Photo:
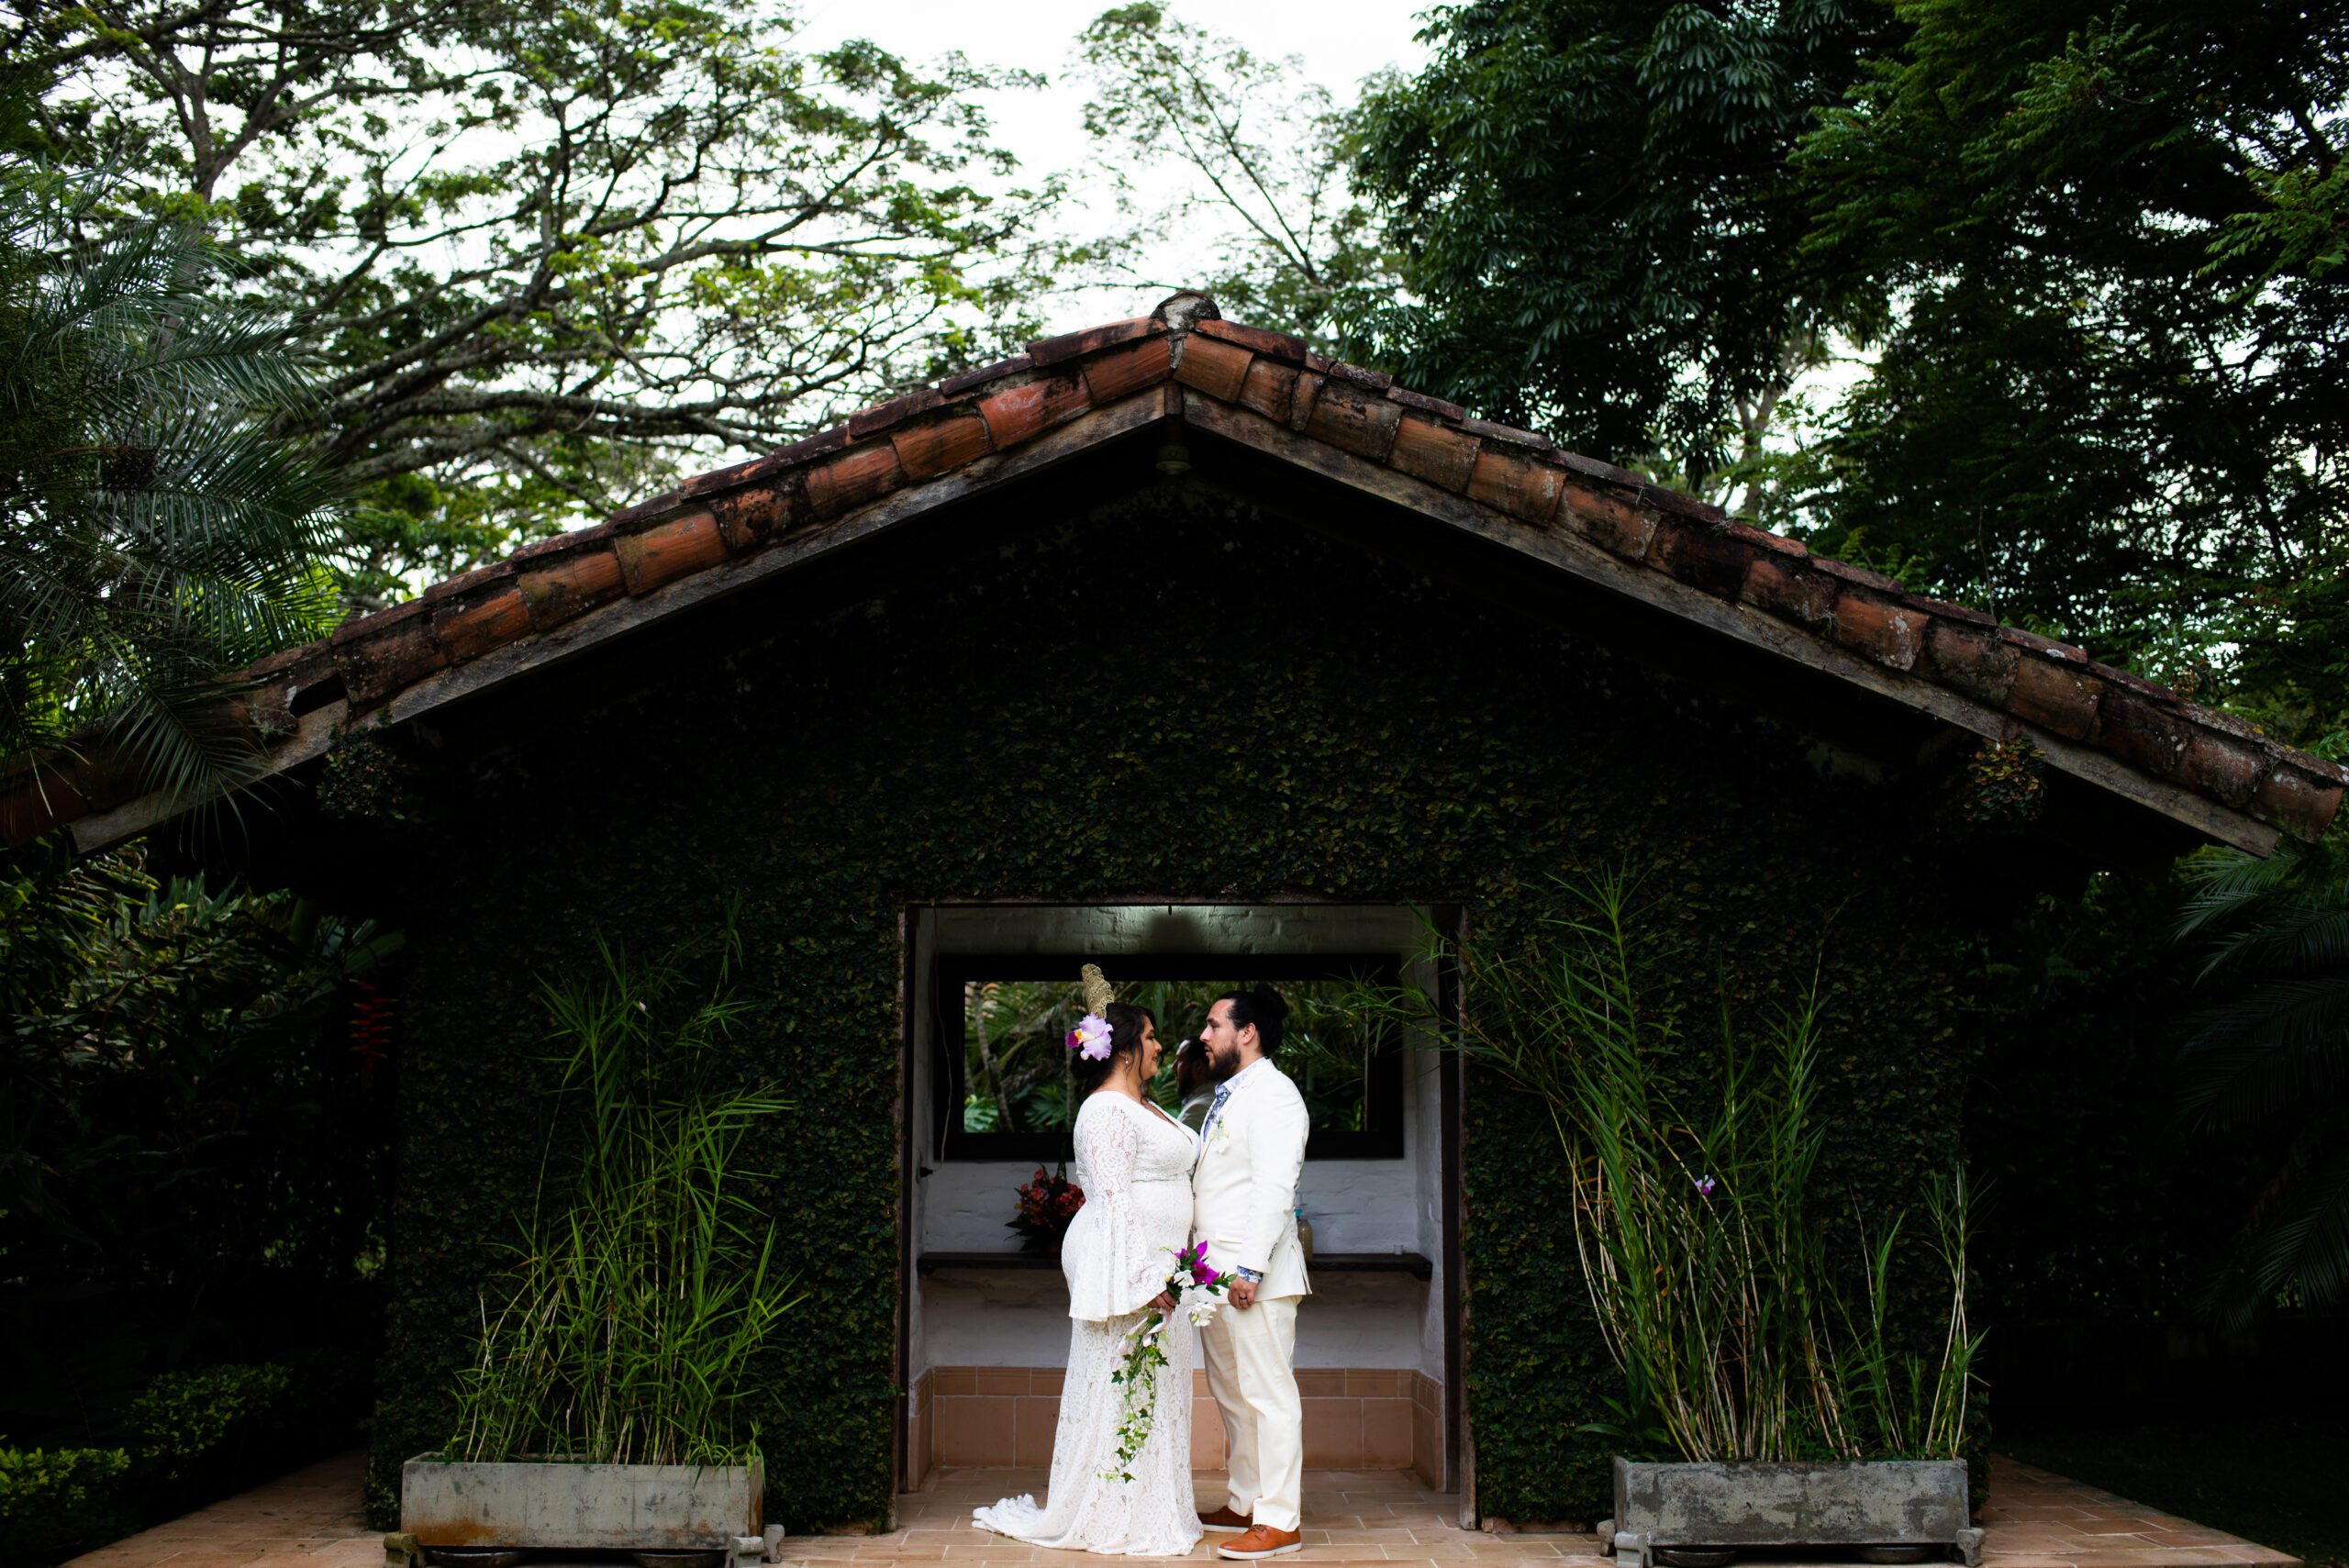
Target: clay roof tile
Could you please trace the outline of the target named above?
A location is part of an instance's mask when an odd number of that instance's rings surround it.
[[[766,549],[782,535],[952,473],[990,454],[1012,452],[1066,424],[1179,380],[1181,395],[1211,400],[1240,418],[1258,417],[1355,461],[1479,503],[1517,526],[1566,533],[1614,558],[1785,622],[1908,679],[1930,683],[2285,830],[2313,837],[2330,825],[2349,785],[2349,767],[2281,748],[2238,718],[2196,707],[2151,680],[2092,661],[2079,649],[1997,622],[1982,611],[1910,593],[1885,575],[1827,557],[1616,465],[1558,450],[1544,435],[1468,417],[1457,404],[1395,384],[1386,373],[1323,357],[1296,337],[1220,319],[1204,296],[1178,295],[1154,313],[1040,340],[1022,354],[897,396],[772,452],[696,476],[597,525],[542,540],[250,667],[246,678],[271,684],[254,717],[285,730],[289,694],[340,680],[355,707],[380,703],[445,667]],[[84,811],[104,784],[94,773],[83,789],[51,780],[49,806],[28,806],[21,790],[0,786],[0,828],[9,842]]]

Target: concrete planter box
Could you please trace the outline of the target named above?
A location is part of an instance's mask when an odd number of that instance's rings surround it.
[[[1962,1461],[1779,1462],[1641,1462],[1617,1458],[1613,1465],[1614,1519],[1601,1526],[1602,1540],[1610,1532],[1618,1568],[1649,1568],[1658,1549],[1824,1548],[1936,1548],[1978,1568],[1982,1532],[1970,1527],[1968,1473]]]
[[[434,1547],[585,1550],[721,1550],[736,1562],[755,1562],[763,1549],[762,1466],[604,1464],[555,1462],[473,1462],[422,1455],[405,1462],[402,1477],[400,1546],[429,1551]]]

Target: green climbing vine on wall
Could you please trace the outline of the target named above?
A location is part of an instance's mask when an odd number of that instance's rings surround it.
[[[384,1507],[401,1460],[446,1436],[449,1374],[478,1334],[476,1295],[535,1180],[548,1051],[531,975],[584,972],[600,928],[648,951],[703,928],[721,900],[739,896],[743,1014],[727,1049],[742,1084],[775,1082],[800,1109],[747,1142],[808,1299],[751,1368],[774,1518],[796,1528],[881,1518],[889,1507],[899,1288],[900,913],[930,899],[1440,901],[1460,903],[1485,940],[1531,929],[1559,873],[1636,857],[1708,963],[1682,978],[1691,997],[1758,990],[1809,951],[1820,909],[1845,905],[1851,939],[1830,998],[1848,1026],[1819,1064],[1820,1097],[1841,1108],[1820,1158],[1835,1182],[1897,1209],[1953,1157],[1965,1064],[1953,979],[1960,946],[1911,852],[1926,806],[1899,791],[1824,780],[1801,760],[1805,742],[1595,646],[1192,484],[1066,515],[980,512],[886,556],[715,606],[448,717],[419,761],[446,814],[397,853],[417,945],[402,1054],[400,1200],[391,1264],[399,1283],[375,1440],[373,1499]],[[1584,1431],[1615,1375],[1575,1277],[1566,1174],[1522,1151],[1555,1138],[1527,1097],[1473,1073],[1465,1093],[1467,1398],[1483,1510],[1522,1520],[1597,1517],[1608,1444]]]

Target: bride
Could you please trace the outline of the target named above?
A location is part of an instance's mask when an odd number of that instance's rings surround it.
[[[1180,1557],[1201,1539],[1189,1467],[1194,1335],[1165,1289],[1175,1252],[1189,1240],[1197,1137],[1153,1105],[1144,1092],[1163,1056],[1152,1013],[1141,1006],[1105,1001],[1070,1038],[1077,1081],[1087,1092],[1074,1123],[1075,1182],[1085,1198],[1064,1238],[1063,1258],[1074,1319],[1046,1503],[1021,1495],[974,1511],[976,1526],[1037,1546],[1124,1555]],[[1129,1348],[1128,1335],[1152,1309],[1166,1314],[1165,1366],[1157,1370],[1156,1413],[1147,1441],[1123,1468],[1130,1482],[1117,1480],[1124,1389],[1111,1381]],[[1087,965],[1088,1002],[1097,983],[1097,972]]]

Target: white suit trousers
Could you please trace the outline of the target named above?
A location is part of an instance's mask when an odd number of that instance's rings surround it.
[[[1293,1366],[1297,1296],[1258,1300],[1244,1311],[1225,1304],[1202,1329],[1200,1337],[1209,1390],[1221,1416],[1227,1438],[1230,1508],[1257,1523],[1286,1530],[1299,1529],[1302,1485],[1302,1407]]]

